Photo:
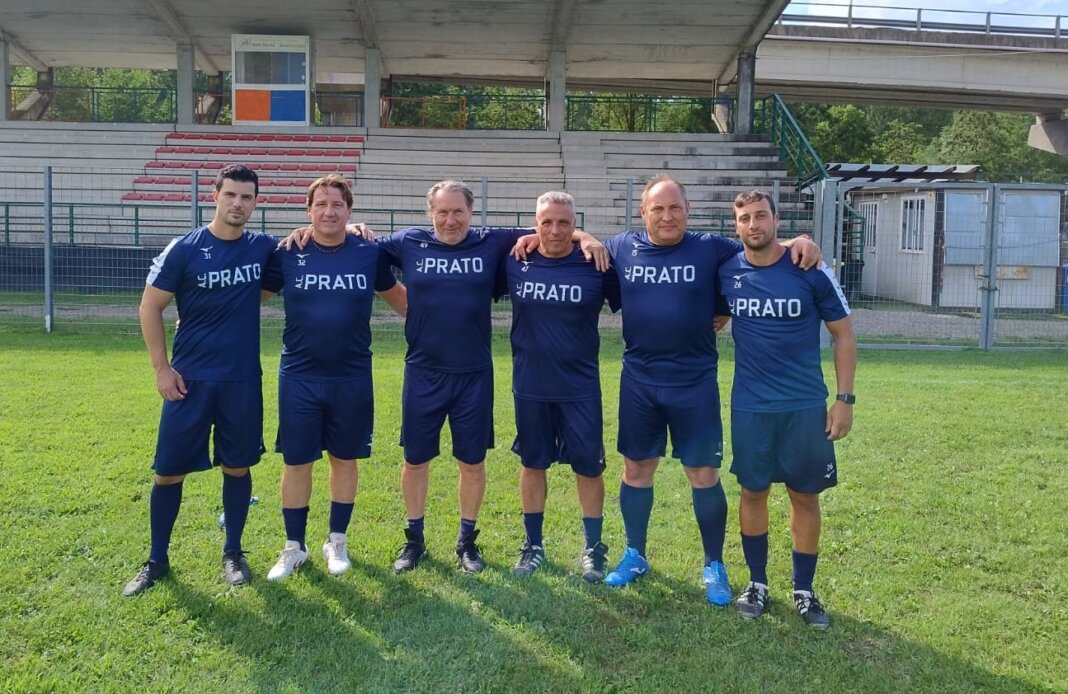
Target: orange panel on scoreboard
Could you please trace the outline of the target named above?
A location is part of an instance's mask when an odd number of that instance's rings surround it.
[[[271,110],[271,93],[267,90],[237,89],[235,93],[235,119],[245,121],[269,121]]]

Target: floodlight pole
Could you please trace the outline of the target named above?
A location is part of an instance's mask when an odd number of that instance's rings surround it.
[[[996,304],[997,280],[997,260],[996,256],[998,237],[995,226],[1000,216],[997,212],[997,207],[1000,201],[1000,185],[991,183],[987,188],[987,219],[984,237],[985,253],[983,274],[980,278],[981,305],[980,326],[980,349],[987,351],[992,349],[994,341],[994,313]]]
[[[624,231],[630,230],[633,217],[633,195],[634,179],[628,176],[626,187],[626,198]]]
[[[197,229],[200,225],[199,198],[199,169],[193,169],[191,175],[191,229]]]
[[[43,174],[43,252],[44,274],[44,325],[46,333],[52,333],[54,316],[53,276],[52,199],[52,166],[45,166]]]

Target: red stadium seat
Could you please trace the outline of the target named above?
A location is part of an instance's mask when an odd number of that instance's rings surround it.
[[[240,141],[254,141],[257,136],[251,133],[241,133],[236,135],[236,139]]]
[[[279,153],[281,155],[291,157],[301,157],[306,155],[306,150],[302,149],[287,149],[285,150],[280,150]]]
[[[276,163],[262,163],[252,167],[255,170],[272,171],[276,171],[280,170],[280,165]]]
[[[137,192],[127,192],[120,198],[124,201],[138,201],[143,199],[143,193]]]
[[[359,150],[351,149],[347,149],[342,151],[341,156],[346,157],[357,157],[361,156],[361,152]]]
[[[168,193],[164,195],[163,200],[169,202],[177,202],[182,201],[183,195],[179,193]]]
[[[150,176],[139,176],[134,179],[134,184],[149,184],[156,183],[157,181],[156,177]]]
[[[249,156],[265,156],[269,154],[269,150],[264,148],[251,148],[247,151]]]
[[[182,168],[186,168],[185,164],[188,162],[174,161],[169,161],[165,162],[162,162],[164,168],[176,168],[180,169]]]
[[[286,197],[286,202],[290,204],[306,204],[307,200],[306,196],[298,195],[290,195]]]
[[[341,172],[349,172],[354,173],[357,169],[356,165],[344,164],[346,165],[341,165],[337,166],[337,170]]]
[[[303,164],[299,166],[299,171],[319,171],[323,170],[324,165],[320,164]]]
[[[164,162],[156,160],[146,162],[145,167],[148,168],[163,168],[167,165]]]
[[[286,202],[286,197],[281,195],[269,195],[265,197],[268,204],[282,204]]]
[[[161,193],[144,193],[141,198],[146,201],[163,201],[165,195]]]
[[[311,142],[330,142],[330,137],[323,135],[313,135],[309,137]]]
[[[231,148],[229,153],[235,156],[245,156],[249,155],[250,151],[248,148]]]
[[[278,164],[278,170],[283,171],[298,171],[302,170],[302,166],[296,164],[285,163],[287,164]]]

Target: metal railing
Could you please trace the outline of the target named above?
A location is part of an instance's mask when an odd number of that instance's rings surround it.
[[[753,124],[755,133],[766,134],[770,136],[772,144],[778,147],[791,175],[797,179],[799,188],[806,188],[816,181],[827,177],[825,165],[801,129],[785,104],[776,93],[758,101],[755,105]]]
[[[918,31],[935,31],[1061,38],[1065,15],[908,7],[899,7],[871,4],[856,4],[851,1],[847,4],[822,2],[792,2],[778,20],[779,24],[792,24],[874,28],[889,28]]]
[[[190,228],[189,203],[181,206],[160,204],[107,204],[76,202],[52,202],[52,226],[54,242],[58,245],[92,245],[101,241],[108,245],[138,247],[163,245],[174,236],[186,233]],[[22,235],[39,235],[42,223],[43,203],[38,203],[0,201],[0,237],[4,246],[17,245]],[[365,221],[379,234],[427,223],[412,223],[413,219],[425,219],[426,208],[366,207],[353,207],[353,221]],[[299,207],[258,205],[247,225],[248,229],[266,233],[283,234],[304,223],[304,209]],[[489,226],[533,227],[534,211],[498,210],[490,209],[485,212]],[[196,208],[197,224],[206,224],[214,213],[214,207],[203,205]],[[581,228],[585,221],[584,212],[577,211],[577,225]],[[475,220],[481,217],[481,210],[475,210]]]
[[[31,101],[34,96],[45,100],[44,107],[39,119],[75,122],[116,122],[175,123],[177,114],[176,94],[174,89],[162,88],[84,87],[57,86],[39,89],[36,85],[13,85],[9,85],[12,111],[17,115],[23,102]],[[37,104],[31,103],[25,109],[32,108]]]
[[[733,99],[729,97],[708,98],[642,95],[634,94],[615,95],[593,94],[568,94],[566,101],[566,129],[573,131],[647,132],[716,132],[714,113],[715,107],[722,106],[729,112],[733,111]]]

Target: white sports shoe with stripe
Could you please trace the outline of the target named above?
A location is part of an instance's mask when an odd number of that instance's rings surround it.
[[[324,559],[327,565],[328,572],[333,575],[340,575],[346,572],[351,566],[351,562],[347,552],[347,539],[345,534],[339,533],[330,533],[327,541],[323,544],[322,551]]]
[[[308,557],[308,550],[301,550],[299,542],[287,540],[278,560],[275,565],[271,568],[267,576],[268,581],[277,581],[282,580],[290,575],[307,561]]]

